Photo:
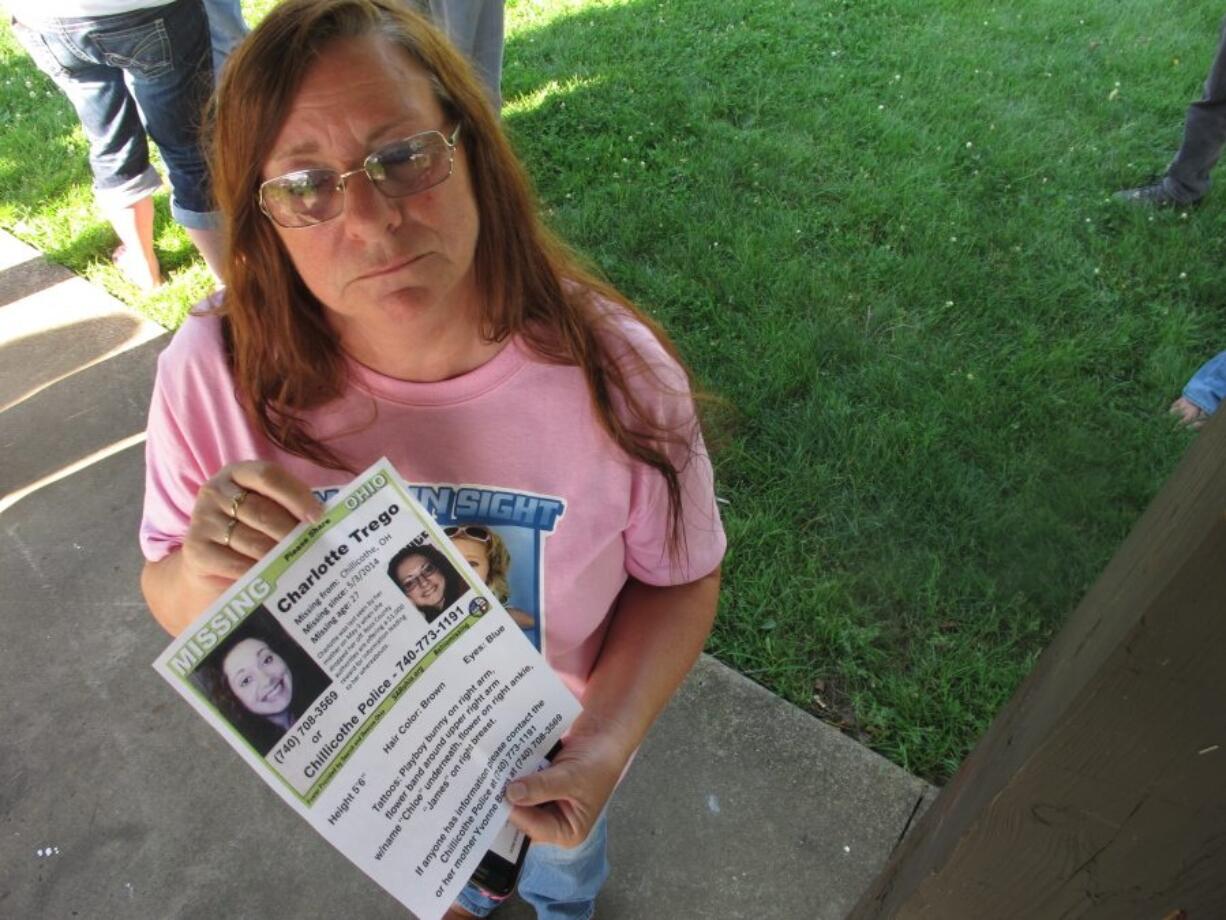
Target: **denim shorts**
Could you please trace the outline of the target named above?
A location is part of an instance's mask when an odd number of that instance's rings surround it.
[[[103,206],[128,207],[160,188],[161,180],[149,162],[146,129],[158,146],[168,170],[172,189],[171,211],[176,221],[190,229],[212,229],[217,221],[200,135],[201,121],[213,84],[209,26],[201,0],[175,0],[167,4],[113,15],[14,22],[14,32],[39,68],[55,82],[73,104],[89,143],[95,195]]]
[[[570,849],[544,844],[532,844],[529,848],[517,889],[521,898],[534,907],[538,920],[590,920],[595,910],[595,899],[608,875],[606,815],[602,813],[585,841],[577,847]],[[485,917],[500,904],[470,884],[462,891],[456,903],[479,917]]]

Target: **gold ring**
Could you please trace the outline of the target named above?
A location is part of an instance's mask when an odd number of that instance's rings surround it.
[[[230,517],[237,520],[239,508],[245,500],[249,494],[248,490],[240,488],[239,492],[233,496],[231,502]]]
[[[222,545],[228,548],[231,546],[231,541],[234,530],[238,523],[238,519],[235,517],[231,517],[227,524],[224,538],[222,542]]]

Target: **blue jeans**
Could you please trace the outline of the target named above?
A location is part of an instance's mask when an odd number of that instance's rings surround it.
[[[223,65],[231,53],[249,32],[243,16],[239,0],[203,0],[210,28],[210,35],[213,52],[213,66],[215,75],[220,75]]]
[[[1182,394],[1185,398],[1209,415],[1214,414],[1226,393],[1226,352],[1221,352],[1204,364],[1187,383]]]
[[[584,842],[576,848],[569,849],[543,844],[531,844],[517,888],[520,897],[534,907],[538,920],[589,920],[595,911],[595,900],[609,872],[607,857],[607,817],[603,813]],[[499,902],[487,896],[470,883],[456,900],[465,909],[480,917],[485,917],[498,906]]]
[[[105,16],[54,19],[14,23],[14,32],[38,66],[65,93],[75,109],[89,144],[95,195],[104,206],[123,207],[133,205],[159,188],[162,182],[149,162],[146,129],[158,146],[169,173],[172,190],[171,209],[175,220],[189,229],[209,230],[218,225],[200,138],[200,125],[213,82],[209,27],[201,0],[175,0],[165,5]]]

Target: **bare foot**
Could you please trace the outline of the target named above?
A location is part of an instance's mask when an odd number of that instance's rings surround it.
[[[444,916],[443,920],[470,920],[477,915],[472,914],[457,904],[453,904],[449,908],[447,912]]]
[[[1204,426],[1209,416],[1199,407],[1182,396],[1170,405],[1169,411],[1179,417],[1179,423],[1197,430]]]
[[[129,253],[126,247],[121,244],[112,253],[112,262],[128,281],[144,291],[150,291],[160,286],[164,282],[155,258],[151,266],[139,253]]]

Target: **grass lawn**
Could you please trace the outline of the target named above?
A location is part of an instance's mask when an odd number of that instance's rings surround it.
[[[672,331],[708,391],[726,400],[717,465],[730,543],[719,622],[709,647],[720,659],[863,740],[911,771],[939,781],[948,777],[1087,588],[1177,461],[1191,435],[1174,429],[1164,410],[1196,365],[1226,345],[1219,258],[1226,238],[1226,194],[1191,212],[1134,212],[1109,201],[1110,191],[1160,172],[1178,144],[1184,108],[1198,93],[1216,44],[1220,3],[1181,0],[1173,7],[1141,0],[1035,0],[1020,6],[961,0],[667,0],[510,0],[504,121],[533,174],[550,220]],[[91,210],[84,146],[69,108],[0,31],[0,224],[171,326],[206,288],[207,275],[160,202],[157,246],[172,283],[142,299],[105,262],[115,240]]]

